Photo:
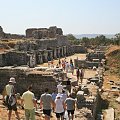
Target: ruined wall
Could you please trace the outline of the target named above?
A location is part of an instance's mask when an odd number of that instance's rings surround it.
[[[57,34],[58,35],[63,35],[63,32],[61,28],[57,28],[56,26],[53,26],[49,28],[30,28],[26,30],[26,37],[28,38],[32,37],[36,39],[40,39],[49,38],[55,38]]]
[[[4,38],[4,33],[2,27],[0,25],[0,38]]]
[[[4,36],[5,39],[22,39],[26,37],[24,35],[20,35],[16,34],[5,33]]]
[[[27,65],[28,61],[28,58],[27,53],[18,51],[7,51],[9,52],[4,52],[0,54],[0,67],[6,66],[10,66],[11,64],[11,66],[15,65],[19,66],[20,65]]]
[[[78,45],[74,45],[73,47],[74,53],[86,53],[87,52],[87,48],[83,47],[85,46]]]
[[[10,69],[6,68],[0,68],[0,93],[1,93],[5,85],[8,84],[9,78],[11,77],[15,77],[16,79],[16,86],[15,84],[16,92],[17,92],[21,94],[27,90],[28,85],[31,85],[32,83],[33,87],[33,91],[38,98],[42,93],[43,93],[45,88],[49,88],[51,94],[56,88],[57,84],[57,83],[55,79],[54,79],[52,75],[44,74],[29,74],[29,72],[27,72],[28,70],[27,71],[24,69],[10,68],[12,69],[8,68]]]

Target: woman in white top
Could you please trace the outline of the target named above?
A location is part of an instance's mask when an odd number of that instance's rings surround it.
[[[61,120],[63,120],[64,112],[64,106],[65,106],[64,102],[61,98],[61,95],[59,93],[56,97],[55,102],[55,109],[57,120],[60,120],[61,117]]]

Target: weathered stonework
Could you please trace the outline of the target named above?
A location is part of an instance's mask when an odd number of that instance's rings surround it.
[[[36,96],[38,97],[43,93],[45,88],[49,88],[50,91],[49,92],[51,93],[56,89],[57,83],[55,79],[54,79],[52,74],[47,72],[38,71],[34,71],[34,70],[30,68],[14,67],[16,68],[12,67],[7,67],[3,68],[0,68],[0,94],[4,88],[4,87],[8,82],[10,77],[15,77],[16,81],[16,86],[15,84],[16,92],[19,92],[21,94],[26,91],[27,87],[32,84],[33,86],[33,90]]]
[[[63,35],[63,32],[61,28],[56,28],[58,27],[54,26],[47,29],[48,28],[31,28],[26,30],[26,37],[28,38],[32,38],[30,37],[37,39],[51,38],[55,38],[57,34],[58,35]]]
[[[0,38],[4,38],[4,33],[2,27],[0,25]]]

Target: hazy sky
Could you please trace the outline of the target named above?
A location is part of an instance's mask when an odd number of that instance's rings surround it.
[[[73,34],[85,34],[98,33],[103,34],[110,33],[114,34],[120,32],[120,0],[0,0],[0,26],[2,26],[5,32],[10,33],[26,34],[25,33],[25,29],[37,27],[37,28],[53,26],[61,27],[63,30],[64,34],[72,33]]]

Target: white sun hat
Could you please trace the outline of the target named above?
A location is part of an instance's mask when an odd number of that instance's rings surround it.
[[[15,78],[13,77],[11,77],[9,81],[11,83],[16,83]]]
[[[62,97],[61,94],[58,93],[56,97],[56,98],[61,97]]]

